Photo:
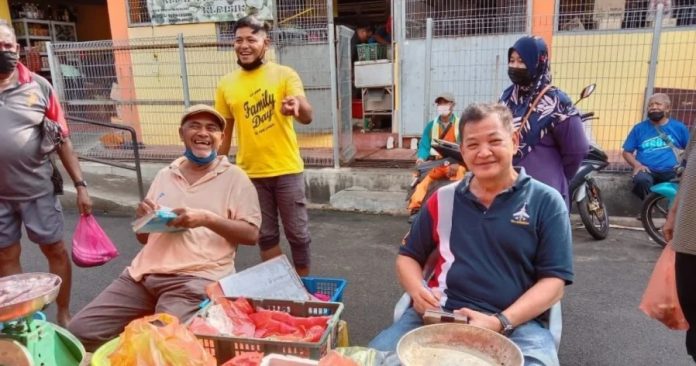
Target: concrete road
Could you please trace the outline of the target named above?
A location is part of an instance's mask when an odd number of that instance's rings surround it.
[[[583,229],[575,229],[575,262],[576,282],[567,289],[563,303],[564,325],[560,357],[562,365],[691,365],[683,347],[683,333],[669,331],[656,321],[647,318],[637,308],[644,288],[660,249],[650,242],[642,231],[613,230],[606,241],[593,241]],[[364,345],[392,320],[392,307],[401,292],[394,275],[394,258],[399,244],[407,228],[404,217],[382,216],[324,211],[312,211],[310,220],[313,240],[314,274],[320,276],[348,278],[349,283],[344,299],[346,308],[344,318],[349,322],[352,344]],[[87,269],[75,268],[72,307],[74,312],[81,308],[121,272],[140,248],[130,231],[130,217],[99,216],[98,220],[121,251],[121,256],[105,266]],[[22,261],[25,271],[45,271],[47,267],[41,253],[33,244],[25,241]],[[258,262],[258,250],[253,247],[242,247],[238,254],[237,267],[240,271]],[[75,224],[75,214],[67,211],[66,216],[68,232],[65,238],[70,238]],[[51,309],[47,312],[52,319],[55,311]]]

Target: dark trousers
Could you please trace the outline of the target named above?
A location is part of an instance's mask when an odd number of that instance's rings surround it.
[[[680,305],[687,321],[690,327],[686,334],[686,347],[688,354],[692,356],[696,363],[696,255],[685,254],[677,252],[675,262],[675,270],[677,290]]]
[[[669,181],[674,178],[675,178],[676,174],[674,171],[668,171],[664,172],[640,172],[633,177],[634,188],[633,186],[633,193],[637,196],[642,200],[650,193],[650,187],[656,184]]]

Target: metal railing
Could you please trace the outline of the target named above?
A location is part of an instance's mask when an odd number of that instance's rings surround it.
[[[593,31],[553,31],[563,14],[530,17],[529,24],[533,29],[547,29],[553,84],[568,94],[575,101],[583,87],[591,83],[598,84],[595,93],[577,106],[584,112],[593,111],[598,118],[585,126],[589,137],[610,154],[612,164],[608,170],[623,171],[629,168],[621,157],[622,145],[632,127],[645,118],[648,96],[657,92],[667,93],[672,100],[671,117],[690,125],[696,122],[696,49],[696,27],[669,26],[656,13],[656,17],[649,28],[627,30],[618,28]],[[525,32],[490,35],[462,35],[455,37],[436,37],[435,30],[449,20],[433,19],[431,35],[422,40],[412,39],[406,44],[400,46],[402,89],[400,104],[403,108],[401,121],[405,136],[419,136],[422,132],[425,122],[435,117],[434,98],[439,93],[447,91],[455,95],[457,104],[454,110],[461,111],[471,102],[496,101],[503,90],[511,84],[507,74],[508,50]]]
[[[134,171],[137,179],[139,196],[141,200],[145,198],[140,161],[140,145],[137,139],[135,130],[131,127],[81,118],[67,115],[66,119],[70,127],[70,138],[76,153],[79,159],[103,164]]]
[[[180,155],[181,148],[178,133],[179,118],[187,105],[202,103],[212,105],[216,87],[223,76],[238,68],[230,41],[214,36],[185,37],[181,34],[177,37],[145,38],[121,41],[105,41],[51,44],[49,50],[54,84],[67,114],[76,117],[129,126],[135,130],[141,147],[141,158],[149,160],[170,160]],[[335,166],[334,151],[347,148],[335,144],[350,143],[350,139],[333,142],[334,124],[332,119],[331,98],[337,99],[336,85],[332,82],[331,69],[337,66],[330,60],[328,27],[290,30],[286,28],[270,32],[272,46],[267,52],[265,59],[292,67],[301,77],[307,97],[314,108],[314,119],[310,125],[295,124],[301,154],[306,164],[312,166]],[[350,103],[341,103],[340,108],[351,108]],[[233,137],[232,155],[236,150],[236,142]],[[350,74],[350,68],[344,68],[341,72]],[[341,80],[346,79],[345,75],[335,75]]]

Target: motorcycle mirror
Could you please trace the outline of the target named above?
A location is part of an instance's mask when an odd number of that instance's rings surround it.
[[[587,85],[582,91],[580,97],[582,99],[584,99],[590,96],[594,91],[596,87],[596,85],[594,82],[593,84]]]
[[[596,87],[596,83],[593,83],[588,85],[581,91],[580,98],[573,104],[576,105],[582,100],[590,96],[594,91]]]

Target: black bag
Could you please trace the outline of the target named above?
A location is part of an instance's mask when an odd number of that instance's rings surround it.
[[[62,176],[55,162],[53,154],[63,142],[62,130],[58,124],[44,116],[42,123],[41,130],[42,136],[40,148],[40,152],[44,155],[49,155],[49,160],[52,170],[51,177],[51,181],[53,185],[55,195],[60,195],[64,194]]]
[[[42,123],[41,130],[42,136],[40,148],[41,155],[47,155],[53,153],[63,142],[62,130],[59,124],[51,120],[44,116]]]
[[[51,181],[53,185],[54,195],[64,195],[63,184],[63,179],[61,174],[54,160],[53,155],[48,158],[52,168]]]

